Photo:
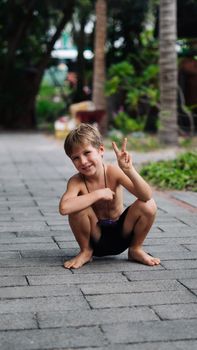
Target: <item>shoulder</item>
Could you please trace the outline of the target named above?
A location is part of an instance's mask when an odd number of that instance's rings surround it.
[[[114,164],[106,164],[106,171],[109,176],[111,175],[115,176],[116,175],[118,177],[121,175],[122,171],[118,165]]]
[[[110,182],[115,181],[117,183],[119,183],[122,175],[122,172],[119,166],[115,164],[106,164],[105,166],[107,178],[108,178]]]
[[[119,184],[128,189],[131,191],[133,189],[133,185],[131,181],[128,177],[118,165],[114,164],[111,164],[107,165],[107,171],[106,171],[108,178],[110,182],[115,181],[117,185],[118,184]]]
[[[74,175],[68,180],[68,186],[81,186],[79,185],[83,183],[82,177],[79,173]]]

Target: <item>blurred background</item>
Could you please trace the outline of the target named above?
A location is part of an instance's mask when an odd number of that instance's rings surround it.
[[[63,136],[78,123],[82,121],[96,123],[105,137],[119,141],[123,135],[131,135],[132,147],[140,141],[145,148],[154,148],[161,144],[174,145],[192,143],[196,137],[197,119],[197,0],[192,0],[159,0],[125,0],[121,2],[116,0],[69,0],[65,1],[51,0],[40,1],[32,0],[0,0],[0,130],[40,130],[54,133],[58,137]]]

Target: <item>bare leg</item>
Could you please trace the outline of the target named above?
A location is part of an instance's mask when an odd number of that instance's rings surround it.
[[[86,209],[81,211],[70,215],[69,220],[70,226],[75,236],[76,240],[79,244],[80,250],[79,254],[70,260],[64,262],[64,267],[69,269],[72,268],[79,268],[89,261],[91,261],[93,251],[89,245],[90,236],[92,232],[99,237],[100,234],[99,229],[97,225],[97,218],[92,208],[88,208]]]
[[[156,205],[153,199],[152,199],[147,202],[143,202],[138,200],[130,207],[125,220],[123,229],[125,234],[129,234],[133,228],[134,234],[132,240],[131,246],[129,248],[128,255],[128,259],[137,261],[146,265],[152,266],[160,264],[160,259],[152,257],[148,254],[142,249],[142,245],[154,221],[156,213]]]

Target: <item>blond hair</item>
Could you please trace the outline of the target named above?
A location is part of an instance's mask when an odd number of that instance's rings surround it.
[[[100,133],[97,128],[89,124],[83,123],[82,123],[78,126],[68,134],[65,140],[64,145],[64,149],[66,154],[70,157],[72,153],[74,145],[82,145],[91,144],[93,147],[98,148],[101,144],[102,146],[102,138]]]

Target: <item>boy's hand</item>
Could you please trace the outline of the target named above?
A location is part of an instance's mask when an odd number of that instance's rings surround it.
[[[126,149],[127,142],[127,138],[126,137],[123,141],[122,145],[121,150],[119,150],[115,142],[112,142],[112,145],[116,155],[119,166],[123,171],[126,170],[128,170],[132,168],[132,159],[130,155]]]
[[[108,201],[112,201],[115,195],[115,191],[114,193],[110,188],[106,188],[102,189],[96,190],[99,191],[100,194],[102,199]]]

